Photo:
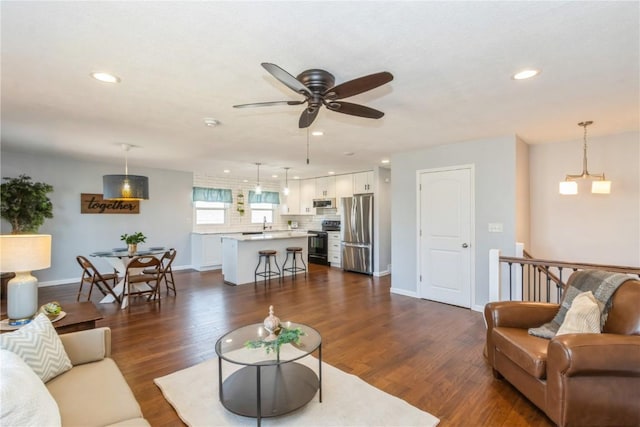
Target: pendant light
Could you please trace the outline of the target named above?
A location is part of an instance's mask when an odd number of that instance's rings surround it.
[[[584,134],[583,138],[584,142],[583,147],[583,169],[581,174],[574,174],[576,175],[567,174],[564,181],[561,181],[559,185],[559,193],[562,195],[574,195],[578,194],[578,188],[577,179],[593,179],[591,191],[594,194],[610,194],[611,186],[611,181],[606,180],[604,173],[600,174],[592,174],[588,172],[587,161],[587,126],[593,124],[593,121],[578,122],[578,125],[584,128]]]
[[[283,190],[283,194],[286,196],[290,195],[289,194],[288,179],[288,170],[291,168],[289,167],[285,167],[285,186]]]
[[[255,188],[255,192],[258,196],[259,195],[263,192],[262,191],[260,184],[260,178],[259,171],[261,163],[257,162],[258,163],[255,163],[257,167],[257,183]]]
[[[128,175],[128,161],[127,154],[131,147],[128,143],[120,145],[125,153],[125,175],[103,175],[103,199],[129,200],[149,200],[149,193],[148,176]]]

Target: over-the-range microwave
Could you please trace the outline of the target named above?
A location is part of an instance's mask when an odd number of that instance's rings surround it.
[[[313,207],[316,208],[336,208],[336,201],[335,197],[330,199],[314,199],[313,202]]]

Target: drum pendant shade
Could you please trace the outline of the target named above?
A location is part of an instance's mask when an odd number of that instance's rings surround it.
[[[103,198],[106,199],[131,200],[149,200],[149,186],[148,177],[135,175],[103,175]]]

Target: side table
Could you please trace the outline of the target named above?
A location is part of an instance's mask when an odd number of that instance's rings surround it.
[[[62,304],[63,311],[66,311],[66,316],[58,321],[53,323],[52,324],[58,333],[61,334],[96,328],[96,320],[101,320],[103,317],[96,307],[92,302],[74,302],[72,303],[66,303]],[[9,332],[16,329],[13,328],[9,329],[4,329],[0,330],[0,333]]]

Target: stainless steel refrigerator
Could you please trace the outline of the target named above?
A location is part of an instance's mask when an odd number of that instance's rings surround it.
[[[341,199],[341,236],[342,268],[345,270],[359,272],[369,274],[373,274],[373,195],[369,194],[363,194]]]

